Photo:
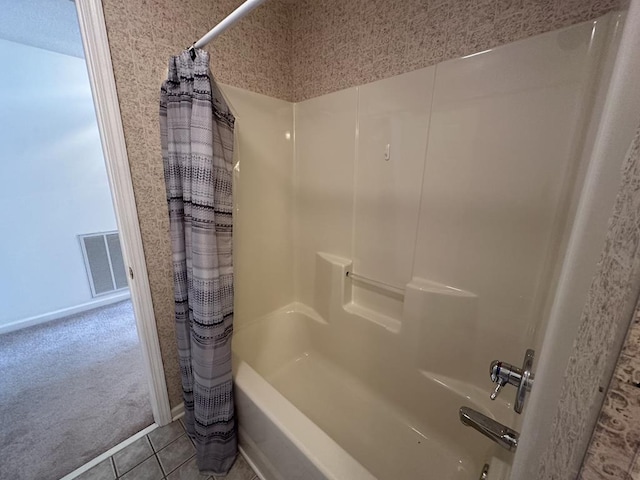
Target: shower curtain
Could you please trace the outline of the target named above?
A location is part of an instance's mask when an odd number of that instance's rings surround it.
[[[234,118],[209,72],[209,54],[202,50],[195,50],[195,56],[186,51],[170,59],[168,77],[161,88],[160,117],[162,153],[171,232],[174,283],[176,332],[184,400],[186,429],[196,445],[197,466],[202,473],[226,474],[237,456],[237,442],[231,368],[231,341],[233,326],[232,204],[232,162],[234,138]]]

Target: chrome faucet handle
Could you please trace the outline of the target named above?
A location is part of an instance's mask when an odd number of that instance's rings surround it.
[[[493,382],[501,386],[507,385],[507,383],[517,387],[520,382],[522,374],[522,370],[510,364],[496,360],[494,360],[490,366],[490,377]]]
[[[494,360],[490,365],[490,376],[492,381],[498,385],[490,396],[491,400],[495,399],[504,385],[510,384],[518,388],[514,408],[517,413],[521,413],[523,409],[526,393],[530,391],[532,386],[534,377],[531,371],[534,355],[534,350],[528,349],[525,355],[522,368],[516,367],[505,362]]]
[[[498,380],[497,383],[497,385],[492,393],[491,392],[490,398],[491,400],[495,400],[495,399],[498,395],[501,389],[505,386],[507,382],[506,381]]]

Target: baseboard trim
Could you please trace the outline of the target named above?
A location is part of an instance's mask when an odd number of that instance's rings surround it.
[[[128,291],[111,296],[71,307],[58,310],[44,314],[23,319],[0,326],[0,335],[59,319],[115,303],[132,298]]]
[[[63,477],[59,480],[71,480],[76,478],[80,475],[84,473],[103,461],[107,459],[117,452],[125,448],[137,440],[158,428],[158,426],[156,423],[135,434],[112,448]]]
[[[183,402],[171,409],[171,413],[172,421],[174,421],[184,416],[184,404]]]

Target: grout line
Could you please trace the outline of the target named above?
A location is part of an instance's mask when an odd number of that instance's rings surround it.
[[[180,468],[188,462],[193,458],[195,457],[195,452],[193,455],[189,457],[172,470],[164,475],[167,476],[171,474]],[[164,469],[162,466],[162,464],[160,464],[161,469],[164,474]],[[206,478],[202,479],[205,480],[206,480]]]
[[[159,458],[156,451],[156,453],[154,453],[155,458],[156,456],[156,461],[157,461],[164,478],[172,472],[166,472],[164,467]],[[180,466],[176,467],[179,468],[179,467]]]
[[[166,473],[157,455],[157,453],[154,453],[154,456],[158,465],[163,476],[162,478],[164,479],[172,472]]]
[[[147,441],[150,448],[151,448],[152,453],[153,454],[145,457],[125,471],[124,471],[116,478],[120,478],[120,476],[123,476],[131,471],[146,461],[150,458],[155,455],[155,453],[152,446],[149,438],[148,435],[143,436],[145,437]],[[115,461],[114,457],[115,453],[111,456],[111,458],[115,467]],[[117,468],[116,469],[116,475],[118,475],[119,474]]]
[[[158,453],[167,448],[184,436],[186,436],[193,443],[186,431],[182,434],[163,447],[158,451],[153,451],[152,455],[150,455],[120,474],[116,468],[113,455],[119,450],[112,452],[114,453],[101,461],[108,460],[112,469],[113,479],[118,480],[128,474],[143,463],[154,457],[161,470],[163,480],[166,480],[169,476],[195,457],[195,453],[186,459],[169,472],[166,472],[164,467],[160,460]],[[133,437],[122,443],[126,446],[141,438],[146,437],[149,444],[153,448],[148,434],[141,435],[144,431],[135,435],[136,438],[132,441]],[[101,457],[97,458],[80,468],[81,472],[72,472],[78,475],[93,467],[87,467],[87,465],[92,464]],[[209,476],[204,480],[216,480],[216,476]],[[251,480],[259,478],[256,474],[254,469],[254,475]]]
[[[152,431],[159,427],[155,422],[154,424],[133,435],[119,444],[113,447],[102,454],[63,477],[59,480],[72,480],[89,470],[103,461],[111,457],[116,453],[122,450],[139,439],[145,436]],[[115,463],[112,458],[112,464],[117,479],[118,477],[115,468]]]

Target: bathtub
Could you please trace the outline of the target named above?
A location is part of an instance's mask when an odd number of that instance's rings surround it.
[[[266,480],[326,479],[345,480],[394,479],[477,480],[483,467],[499,450],[494,444],[458,421],[458,408],[467,405],[495,418],[488,403],[473,400],[487,394],[409,366],[411,356],[400,335],[366,319],[346,313],[341,320],[329,322],[305,305],[294,303],[262,318],[243,324],[234,334],[233,347],[235,388],[241,448]],[[493,480],[501,480],[502,474],[488,477]]]

